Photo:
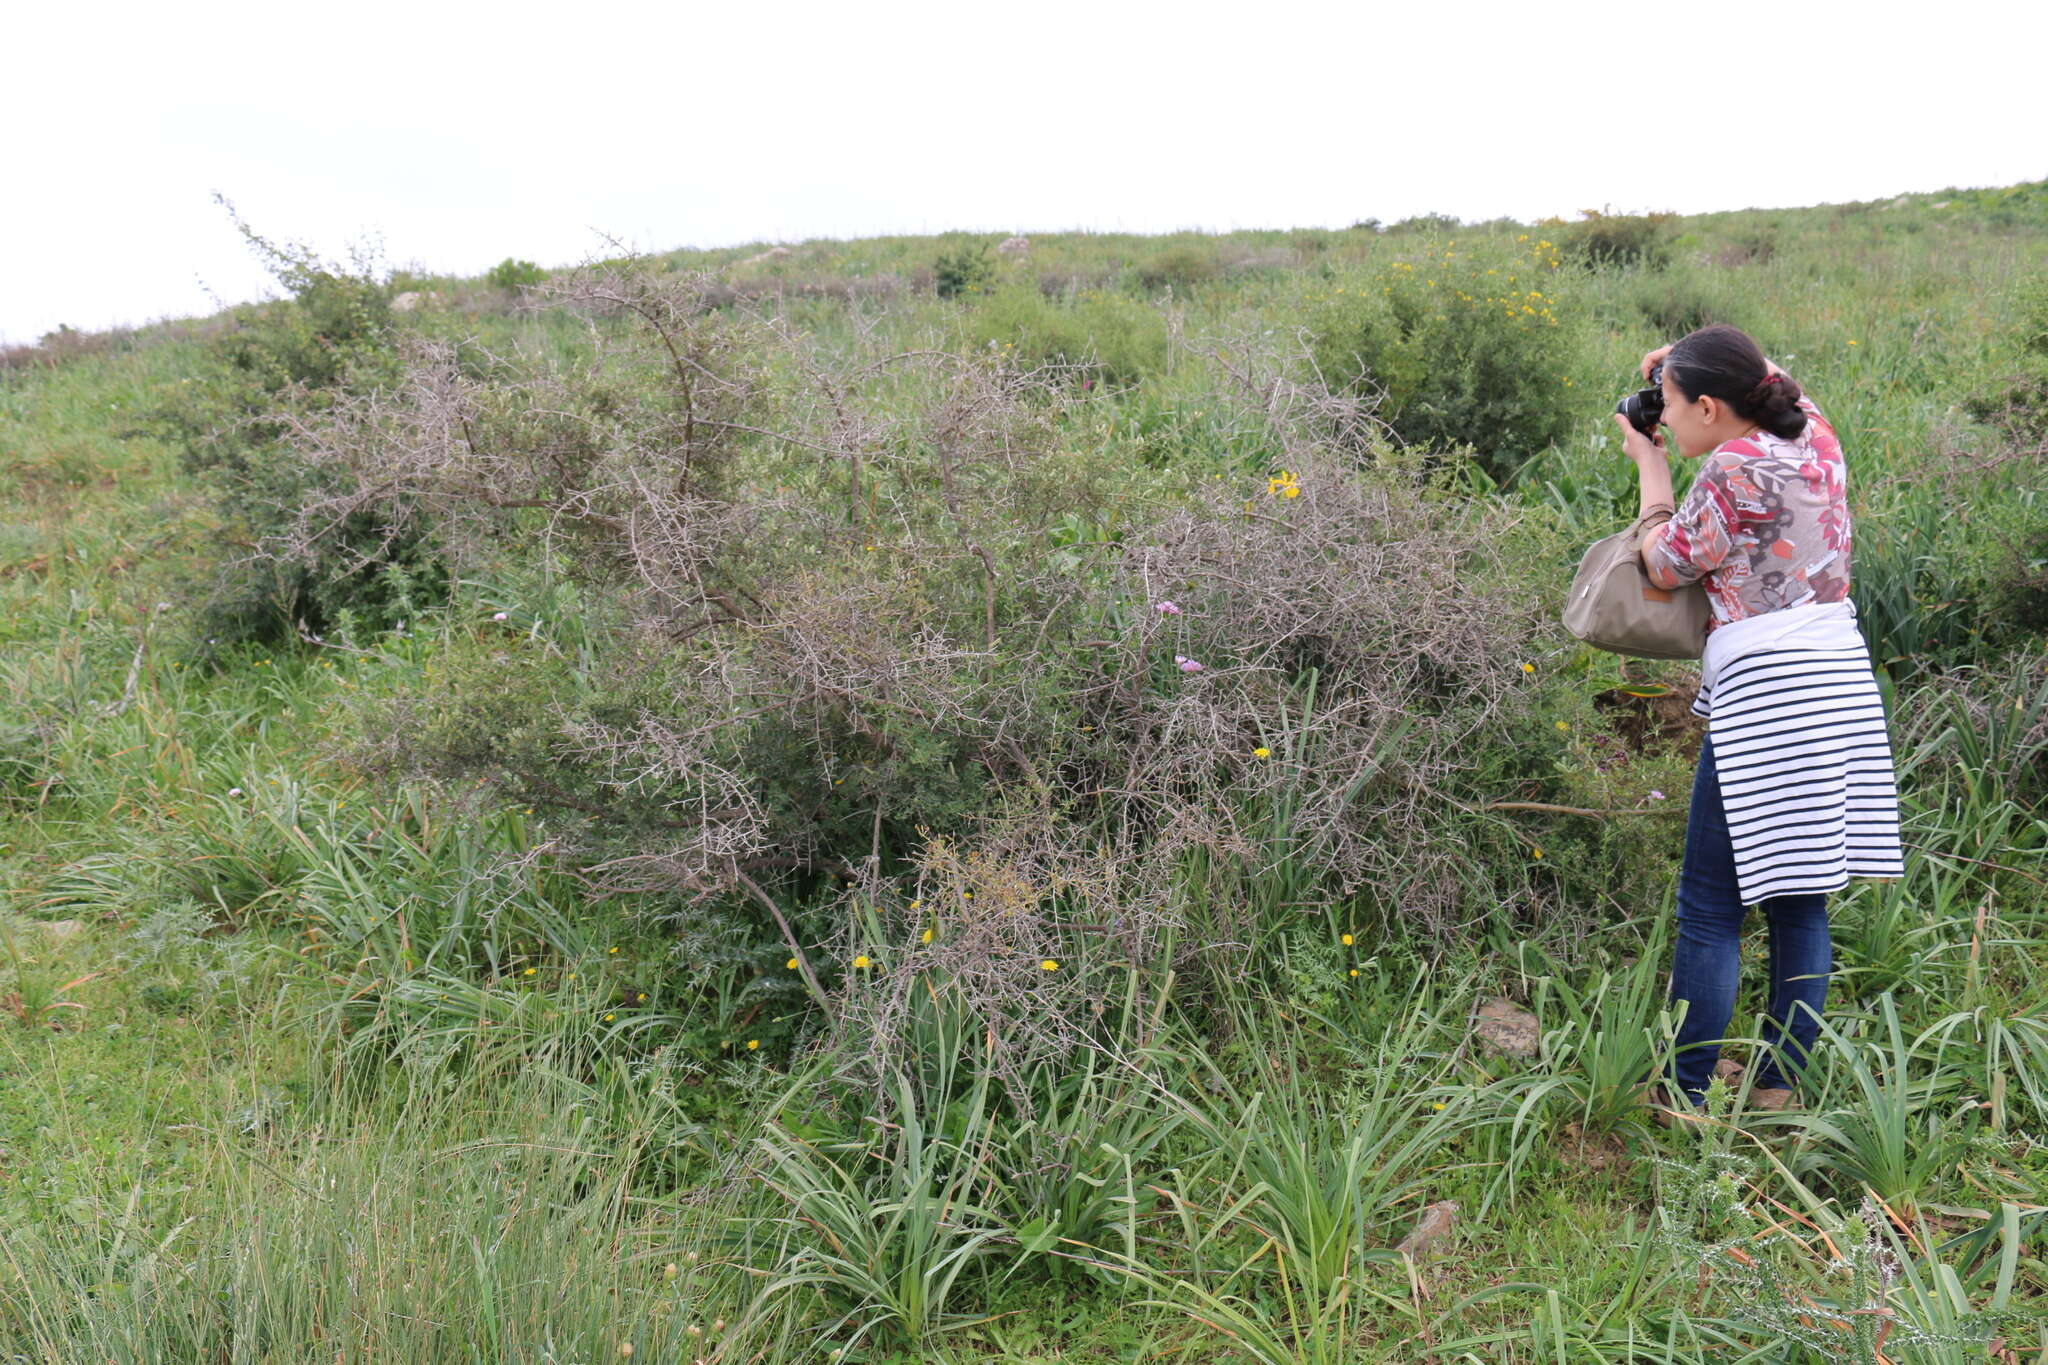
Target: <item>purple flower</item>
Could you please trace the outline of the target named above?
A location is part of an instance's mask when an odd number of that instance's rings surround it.
[[[1660,801],[1666,799],[1665,795],[1662,791],[1653,789],[1649,794],[1651,799]]]
[[[1163,615],[1177,615],[1182,614],[1181,610],[1172,600],[1157,602],[1153,608]]]
[[[492,620],[500,622],[504,621],[508,619],[508,613],[504,611],[498,611],[492,616]]]
[[[1204,666],[1196,660],[1175,654],[1174,660],[1180,671],[1190,674],[1202,671]]]

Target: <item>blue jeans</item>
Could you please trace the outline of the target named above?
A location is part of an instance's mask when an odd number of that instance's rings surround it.
[[[1746,912],[1738,887],[1733,851],[1710,739],[1703,742],[1690,806],[1683,866],[1677,896],[1677,930],[1668,1000],[1675,1012],[1684,1001],[1684,1016],[1678,1028],[1672,1080],[1697,1104],[1702,1101],[1733,1013],[1739,975],[1739,939]],[[1768,925],[1770,989],[1766,1046],[1750,1080],[1752,1089],[1791,1087],[1815,1041],[1833,961],[1824,892],[1768,897],[1760,906]]]

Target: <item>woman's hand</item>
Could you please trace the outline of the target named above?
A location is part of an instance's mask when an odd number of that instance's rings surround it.
[[[1661,435],[1646,436],[1631,424],[1627,418],[1618,413],[1613,416],[1623,434],[1622,443],[1624,453],[1639,465],[1650,459],[1662,464],[1667,454]]]
[[[1643,378],[1647,381],[1653,368],[1663,362],[1673,348],[1673,344],[1667,344],[1645,354],[1640,366],[1640,372]]]

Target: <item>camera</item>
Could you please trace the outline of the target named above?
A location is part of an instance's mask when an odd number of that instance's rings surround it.
[[[1661,420],[1664,407],[1664,396],[1661,388],[1662,364],[1652,366],[1650,373],[1650,386],[1624,396],[1617,404],[1615,411],[1646,437],[1655,437],[1655,430]]]

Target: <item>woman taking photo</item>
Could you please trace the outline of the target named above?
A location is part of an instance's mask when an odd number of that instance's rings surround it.
[[[1883,706],[1849,593],[1851,534],[1842,450],[1833,429],[1795,383],[1740,329],[1715,324],[1643,357],[1644,378],[1662,364],[1663,422],[1680,457],[1705,457],[1682,506],[1642,537],[1642,557],[1651,581],[1667,590],[1702,581],[1712,609],[1700,688],[1692,710],[1709,721],[1693,789],[1679,889],[1670,1001],[1683,1008],[1671,1075],[1648,1095],[1661,1114],[1681,1118],[1696,1115],[1732,1017],[1738,981],[1740,931],[1749,905],[1759,905],[1769,929],[1769,1027],[1750,1082],[1750,1107],[1786,1109],[1815,1039],[1833,964],[1825,901],[1852,878],[1902,876],[1894,771]],[[1674,493],[1664,437],[1648,438],[1617,416],[1640,477],[1642,515],[1671,511]]]

